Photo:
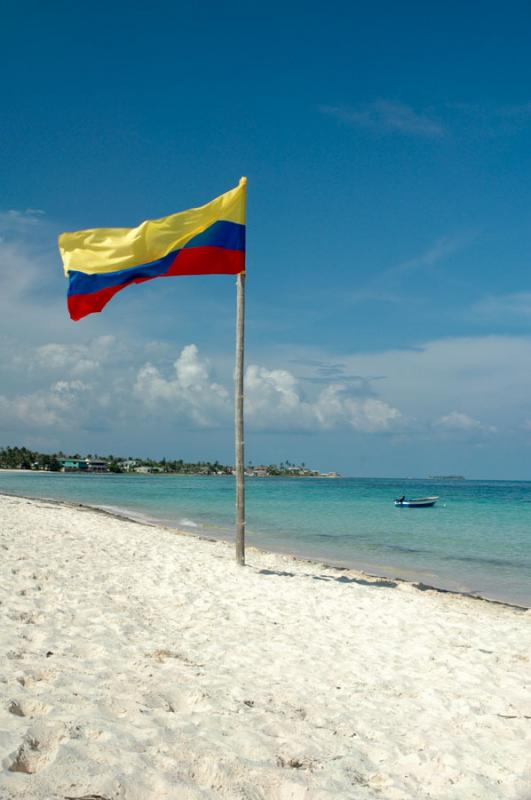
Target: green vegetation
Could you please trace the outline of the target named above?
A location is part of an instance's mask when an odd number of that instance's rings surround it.
[[[60,471],[62,467],[61,459],[83,460],[88,459],[100,459],[107,462],[107,471],[114,473],[146,472],[159,473],[198,474],[231,474],[233,468],[216,461],[186,462],[182,459],[174,460],[163,459],[159,461],[151,459],[118,456],[113,454],[106,456],[100,456],[91,453],[85,456],[66,454],[61,451],[53,454],[45,454],[33,451],[25,447],[2,447],[0,451],[0,468],[9,469],[25,469],[55,471]]]
[[[165,458],[159,461],[150,459],[133,458],[135,459],[121,460],[120,465],[127,471],[142,471],[149,470],[155,473],[178,474],[203,474],[207,475],[218,474],[232,474],[232,467],[222,464],[218,461],[211,462],[207,461],[193,462],[186,462],[181,459],[175,460],[169,460]]]
[[[54,471],[59,471],[61,468],[58,458],[64,457],[64,453],[52,454],[45,454],[30,450],[24,447],[9,447],[0,449],[0,468],[25,469],[30,469]]]
[[[130,457],[126,458],[113,454],[106,456],[99,456],[93,453],[83,457],[78,453],[67,455],[61,451],[51,454],[40,453],[24,447],[0,447],[0,469],[18,469],[60,471],[65,466],[61,461],[66,460],[78,461],[97,460],[104,461],[103,469],[96,470],[118,474],[123,473],[179,474],[188,475],[232,475],[233,467],[214,461],[187,462],[182,459],[175,460],[164,458],[160,460]],[[307,468],[305,464],[297,465],[285,460],[279,464],[255,466],[250,461],[245,469],[247,476],[264,477],[307,477],[320,476],[319,472]],[[77,471],[75,466],[67,465],[68,471]],[[91,471],[91,467],[83,464],[83,471]]]

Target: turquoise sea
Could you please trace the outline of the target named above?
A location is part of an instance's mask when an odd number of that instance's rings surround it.
[[[531,607],[531,482],[374,479],[251,478],[247,480],[247,543],[341,565],[355,566],[376,575],[405,578],[437,587],[470,592],[486,597]],[[0,472],[0,492],[73,501],[105,508],[216,538],[232,538],[234,522],[234,479],[226,477],[201,477]],[[439,494],[440,500],[432,509],[394,508],[393,499],[403,494],[410,497]]]

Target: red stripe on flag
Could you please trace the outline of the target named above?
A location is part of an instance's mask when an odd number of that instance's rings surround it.
[[[245,271],[245,251],[231,250],[219,247],[202,246],[196,247],[184,248],[178,252],[174,260],[165,274],[165,276],[212,274],[238,274]]]
[[[71,320],[77,321],[90,314],[101,312],[114,295],[132,283],[141,283],[154,278],[136,278],[118,286],[106,287],[90,294],[85,294],[69,295],[67,298],[67,304]]]

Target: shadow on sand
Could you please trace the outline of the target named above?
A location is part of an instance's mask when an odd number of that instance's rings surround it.
[[[340,583],[363,585],[364,586],[371,586],[377,588],[395,588],[398,584],[394,581],[386,579],[381,579],[369,580],[362,578],[342,576],[336,577],[329,575],[314,575],[304,572],[303,577],[309,577],[315,580],[328,581],[332,581]],[[264,575],[272,575],[284,577],[296,577],[295,573],[286,571],[262,569],[257,572]]]

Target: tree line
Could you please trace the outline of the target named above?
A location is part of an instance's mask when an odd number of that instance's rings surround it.
[[[6,447],[0,449],[0,468],[25,469],[39,469],[51,471],[60,471],[61,465],[58,459],[65,456],[61,453],[55,454],[46,454],[31,450],[25,447]]]
[[[83,460],[85,459],[100,458],[106,461],[108,471],[115,473],[133,472],[138,468],[146,468],[150,471],[158,473],[215,475],[232,473],[232,466],[224,465],[217,460],[213,462],[209,461],[187,462],[182,459],[168,459],[164,458],[160,460],[132,457],[127,458],[113,454],[106,456],[99,456],[93,453],[83,457],[78,453],[68,455],[61,451],[51,454],[43,453],[23,447],[0,447],[0,468],[11,469],[43,470],[57,472],[62,469],[61,459]],[[304,461],[299,467],[287,460],[277,465],[273,463],[265,468],[266,474],[272,477],[290,475],[298,475],[319,474],[306,468]],[[248,462],[247,470],[251,475],[254,470],[252,462]]]
[[[60,459],[82,460],[86,459],[99,458],[106,460],[109,472],[119,473],[128,471],[127,464],[131,464],[135,467],[146,467],[158,472],[175,473],[230,474],[233,468],[216,461],[187,462],[182,459],[169,460],[164,458],[159,461],[152,459],[125,457],[110,454],[105,457],[90,453],[83,457],[79,453],[67,454],[61,451],[50,454],[38,452],[25,447],[1,447],[0,452],[0,468],[9,469],[19,469],[55,471],[60,471],[62,467]]]

